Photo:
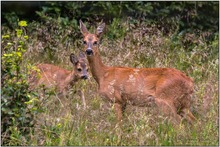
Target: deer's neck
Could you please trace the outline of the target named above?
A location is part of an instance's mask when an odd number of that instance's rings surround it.
[[[66,77],[63,82],[65,86],[66,85],[71,85],[77,81],[77,79],[75,75],[75,71],[69,71],[68,75]]]
[[[100,83],[104,75],[105,71],[106,67],[107,68],[102,62],[99,52],[98,51],[95,55],[91,56],[87,56],[91,70],[93,76],[96,81],[99,85],[100,87]]]
[[[62,92],[69,89],[70,86],[74,86],[73,85],[77,80],[76,75],[75,77],[75,72],[73,71],[67,71],[67,73],[62,78],[58,79],[56,79],[57,84],[58,83],[57,87],[60,93],[61,92]]]

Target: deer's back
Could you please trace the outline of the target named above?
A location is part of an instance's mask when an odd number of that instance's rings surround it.
[[[41,75],[45,75],[45,74],[49,76],[51,76],[49,77],[53,79],[51,80],[57,81],[61,81],[65,79],[71,72],[72,71],[69,71],[60,67],[50,64],[41,64],[37,65],[37,67],[38,69],[39,67]]]
[[[70,74],[70,71],[67,70],[54,65],[48,64],[40,64],[36,66],[39,71],[40,72],[34,71],[32,72],[30,78],[29,82],[30,84],[31,89],[35,88],[37,86],[41,85],[45,85],[47,87],[55,86],[55,87],[64,81],[68,74]]]
[[[133,68],[111,67],[105,71],[104,78],[103,76],[103,81],[100,85],[100,91],[109,97],[116,95],[121,95],[121,99],[126,99],[131,101],[135,101],[138,99],[142,100],[147,97],[155,97],[159,98],[176,100],[180,99],[182,95],[190,95],[193,91],[193,83],[192,79],[188,77],[183,73],[178,70],[170,68],[139,68],[141,69]]]

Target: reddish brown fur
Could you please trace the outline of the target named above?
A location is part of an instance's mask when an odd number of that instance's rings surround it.
[[[74,65],[74,67],[72,71],[67,70],[51,64],[41,64],[37,65],[37,69],[38,68],[40,72],[33,71],[30,77],[29,81],[30,89],[33,89],[39,86],[40,85],[44,85],[48,88],[49,87],[55,87],[56,90],[60,93],[65,93],[69,88],[70,87],[74,85],[76,81],[83,78],[87,78],[88,74],[87,76],[88,66],[86,65],[86,61],[83,56],[78,58],[71,54],[70,59],[72,55],[72,61],[71,61]],[[77,70],[81,69],[81,71],[79,71]]]
[[[122,114],[127,104],[135,105],[140,106],[157,106],[165,115],[170,116],[174,123],[180,124],[181,118],[182,117],[186,118],[190,123],[195,119],[190,111],[191,101],[191,95],[193,92],[193,83],[192,79],[188,77],[184,74],[178,70],[170,68],[144,68],[136,69],[138,68],[118,67],[110,67],[103,64],[100,57],[97,44],[93,43],[99,41],[100,36],[105,26],[105,24],[100,25],[96,34],[90,34],[87,30],[84,24],[80,20],[80,29],[84,36],[85,49],[93,77],[94,77],[98,84],[99,92],[104,98],[114,103],[115,112],[117,115],[118,120],[122,120]]]

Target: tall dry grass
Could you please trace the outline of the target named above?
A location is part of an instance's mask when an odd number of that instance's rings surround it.
[[[219,144],[219,126],[218,81],[218,36],[208,43],[204,37],[204,32],[201,32],[197,35],[188,33],[183,35],[174,30],[165,35],[155,27],[144,24],[139,24],[138,26],[130,28],[128,22],[123,22],[122,26],[127,29],[124,35],[115,39],[109,39],[107,35],[104,35],[100,46],[100,52],[104,63],[110,66],[145,67],[172,67],[181,70],[194,79],[195,85],[193,112],[198,120],[191,126],[183,121],[183,127],[178,129],[172,127],[168,120],[160,114],[158,114],[155,108],[146,108],[130,106],[126,109],[123,124],[121,127],[117,125],[112,105],[101,98],[97,93],[97,85],[90,73],[91,78],[87,81],[81,81],[69,91],[69,95],[65,98],[69,103],[68,107],[63,107],[56,98],[53,91],[44,95],[43,100],[38,104],[42,112],[35,115],[36,123],[35,127],[31,132],[29,140],[23,141],[21,145],[66,146],[80,146],[95,145],[100,146],[125,145],[129,146],[136,145],[173,145],[193,145],[202,146],[204,145],[215,146]],[[37,24],[32,24],[37,31],[30,36],[29,50],[26,54],[25,59],[28,63],[34,65],[40,63],[51,63],[69,69],[72,67],[68,58],[71,52],[76,53],[82,49],[81,38],[71,38],[68,33],[72,32],[71,27],[64,30],[59,34],[53,34],[47,30],[43,30],[48,26],[41,26]],[[83,89],[87,105],[84,111],[81,98],[75,91],[78,89]],[[40,30],[42,30],[43,35],[36,34]],[[52,42],[56,42],[55,46]]]

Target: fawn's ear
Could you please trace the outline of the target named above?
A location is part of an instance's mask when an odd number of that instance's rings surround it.
[[[71,63],[75,65],[77,62],[78,64],[78,60],[79,61],[77,56],[72,53],[71,52],[70,59]]]
[[[89,35],[89,33],[86,27],[80,19],[79,23],[80,21],[80,30],[81,32],[85,37],[88,33]]]
[[[86,58],[86,57],[83,51],[80,51],[79,56],[81,58]]]
[[[99,38],[101,36],[103,32],[105,27],[105,23],[102,23],[101,21],[101,23],[97,28],[96,34]]]

